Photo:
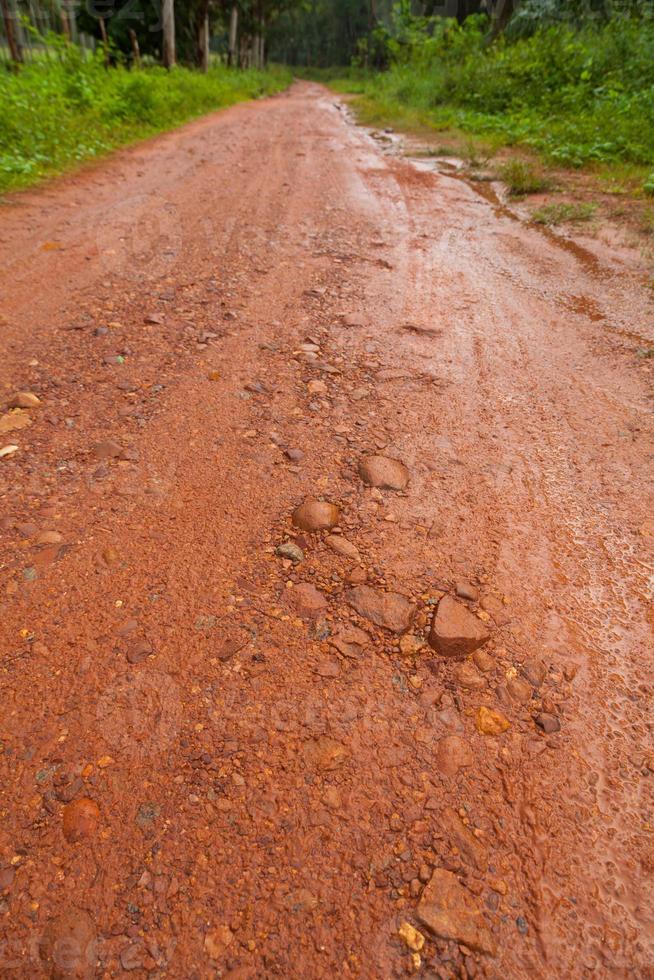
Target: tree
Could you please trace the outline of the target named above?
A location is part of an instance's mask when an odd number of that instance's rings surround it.
[[[16,65],[23,63],[23,54],[19,34],[16,28],[17,24],[15,9],[12,0],[0,0],[0,6],[2,13],[7,41],[12,62]]]
[[[175,18],[174,0],[162,0],[162,30],[163,34],[162,53],[162,62],[165,68],[170,69],[176,64]]]

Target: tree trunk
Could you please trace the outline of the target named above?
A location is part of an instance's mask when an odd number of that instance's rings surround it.
[[[71,40],[73,44],[78,42],[78,33],[76,19],[76,12],[74,0],[66,0],[66,10]]]
[[[65,6],[62,5],[60,12],[60,18],[62,29],[63,34],[65,37],[67,42],[70,43],[71,41],[71,35],[69,19],[68,15],[68,11]]]
[[[175,27],[174,10],[174,0],[163,0],[162,11],[163,40],[162,61],[165,68],[169,69],[175,66],[176,60]]]
[[[197,46],[198,47],[197,56],[198,66],[202,72],[207,72],[209,65],[209,17],[207,11],[202,18],[199,26]]]
[[[258,64],[259,69],[264,69],[265,65],[265,16],[261,10],[259,20],[259,41]]]
[[[238,7],[234,3],[231,8],[229,35],[229,41],[228,64],[231,67],[235,67],[237,63],[238,41]]]
[[[0,0],[0,3],[10,55],[12,62],[17,65],[23,62],[23,54],[22,49],[16,28],[16,20],[13,7],[13,3],[10,7],[10,0]]]
[[[494,40],[503,32],[512,16],[514,8],[514,4],[513,0],[497,0],[493,10],[491,23],[490,40]]]
[[[141,65],[140,49],[137,36],[134,30],[130,28],[129,30],[129,34],[132,50],[133,66],[138,69],[140,69]]]
[[[110,64],[110,58],[109,45],[107,33],[104,18],[100,17],[99,22],[100,31],[102,39],[104,54],[104,64],[105,68],[109,68]]]

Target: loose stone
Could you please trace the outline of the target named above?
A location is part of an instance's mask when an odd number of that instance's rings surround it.
[[[489,639],[489,634],[481,621],[470,612],[468,608],[451,596],[447,595],[440,600],[433,621],[429,637],[430,645],[443,657],[462,658],[472,653]]]
[[[477,952],[496,955],[496,945],[480,909],[470,892],[461,885],[454,874],[442,868],[438,868],[433,873],[430,881],[425,888],[417,910],[418,919],[437,937],[462,943]]]
[[[409,472],[406,466],[398,460],[380,455],[373,455],[362,460],[359,464],[359,474],[364,482],[369,486],[383,489],[402,490],[406,488],[409,480]]]
[[[348,601],[358,613],[376,625],[396,633],[402,633],[409,629],[415,614],[415,606],[403,595],[396,593],[380,593],[366,585],[359,585],[352,589],[347,596]]]
[[[506,717],[501,713],[485,706],[480,706],[477,712],[475,720],[476,726],[480,734],[489,735],[498,735],[503,733],[510,727],[510,723]]]
[[[314,499],[308,499],[294,511],[292,519],[295,526],[303,530],[312,532],[329,529],[338,524],[340,513],[339,508],[331,503]]]

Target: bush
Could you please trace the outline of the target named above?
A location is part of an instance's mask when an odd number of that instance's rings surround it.
[[[533,168],[530,164],[518,159],[513,159],[503,164],[499,169],[499,176],[506,186],[510,195],[516,197],[542,192],[551,188],[551,181]]]
[[[480,15],[468,18],[463,25],[440,19],[428,26],[431,33],[403,29],[391,46],[394,67],[366,83],[365,90],[369,105],[377,104],[397,113],[404,107],[416,111],[437,128],[454,127],[481,134],[495,134],[508,144],[519,143],[533,147],[553,162],[577,167],[595,161],[624,161],[647,166],[654,163],[654,20],[627,16],[577,27],[570,23],[542,27],[526,37],[502,38],[492,44],[486,43],[487,23]]]
[[[279,70],[238,72],[215,66],[205,74],[179,67],[169,73],[158,67],[130,71],[123,67],[105,69],[100,57],[86,60],[77,48],[55,42],[51,57],[33,61],[16,73],[0,71],[0,191],[26,185],[42,176],[58,173],[76,162],[96,156],[124,144],[173,127],[199,115],[236,102],[280,90],[290,82],[290,74]]]
[[[589,202],[559,202],[546,205],[534,211],[531,219],[537,223],[549,226],[564,223],[588,221],[593,217],[597,209],[597,205]]]

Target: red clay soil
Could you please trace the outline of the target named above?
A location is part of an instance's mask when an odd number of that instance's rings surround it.
[[[0,972],[3,977],[398,977],[654,977],[653,643],[652,362],[634,351],[651,343],[653,305],[638,277],[586,257],[506,215],[461,182],[385,156],[318,85],[298,84],[284,95],[208,117],[42,190],[10,198],[0,213],[3,402],[0,447],[19,446],[0,458],[2,686],[0,837]],[[306,508],[298,523],[338,524],[315,532],[292,525],[292,513],[308,497],[340,508]],[[38,395],[39,406],[9,410],[17,391]],[[409,471],[385,462],[359,465],[370,454],[400,460]]]

